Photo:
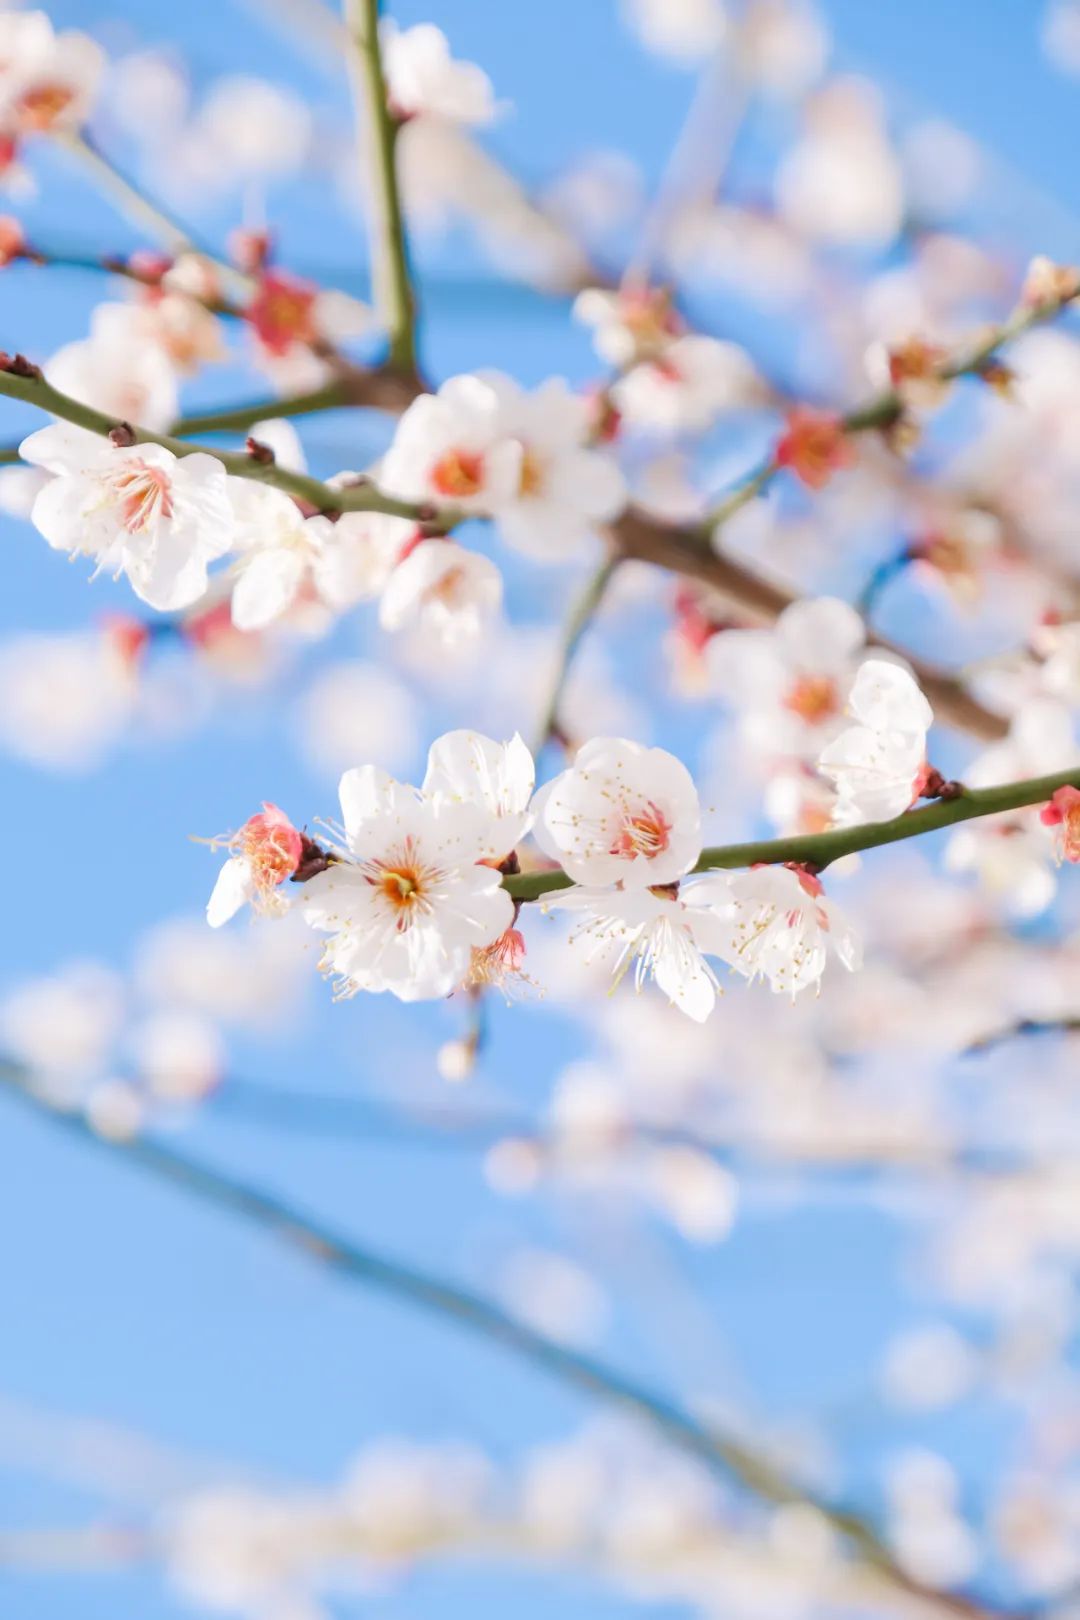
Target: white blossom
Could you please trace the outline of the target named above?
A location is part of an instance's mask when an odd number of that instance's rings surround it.
[[[489,513],[512,500],[520,489],[522,454],[520,445],[506,436],[500,397],[496,389],[479,377],[466,375],[449,379],[435,395],[423,395],[410,405],[400,420],[382,466],[382,485],[386,492],[407,500],[433,502],[472,512]]]
[[[512,924],[514,907],[497,871],[484,863],[486,850],[498,839],[490,818],[477,816],[475,804],[455,804],[440,796],[429,797],[370,765],[346,772],[340,786],[344,833],[342,859],[304,885],[302,909],[308,924],[329,936],[323,956],[323,970],[336,976],[340,993],[387,990],[405,1001],[445,996],[462,983],[469,971],[473,951],[494,943]]]
[[[729,927],[723,957],[734,970],[752,981],[764,977],[772,991],[795,997],[805,989],[819,984],[831,954],[850,971],[861,966],[861,945],[849,921],[824,897],[820,882],[803,870],[777,866],[764,866],[732,875],[729,881]]]
[[[847,710],[857,723],[843,730],[819,756],[819,769],[833,784],[838,795],[832,818],[838,826],[893,819],[908,809],[921,792],[926,780],[926,734],[933,720],[932,709],[912,676],[899,665],[870,658],[860,668],[848,698]]]
[[[611,386],[611,399],[629,426],[650,432],[669,435],[706,430],[721,413],[747,407],[762,401],[762,384],[748,355],[739,345],[694,333],[676,338],[653,358],[642,360]]]
[[[159,611],[173,611],[192,605],[205,593],[208,584],[207,563],[225,553],[232,541],[234,523],[224,467],[215,457],[200,452],[181,458],[155,444],[117,447],[60,423],[32,434],[20,447],[21,457],[58,475],[35,497],[31,520],[53,548],[93,557],[99,571],[126,574],[137,596]]]
[[[451,540],[421,540],[391,572],[380,599],[379,621],[383,628],[394,632],[418,625],[445,647],[475,640],[499,612],[502,599],[502,578],[496,565],[488,558]]]
[[[434,25],[426,22],[401,31],[390,18],[380,24],[380,40],[389,101],[394,114],[402,118],[423,117],[473,126],[491,124],[497,111],[489,76],[476,64],[452,58],[445,35]]]
[[[436,805],[472,806],[481,822],[481,838],[488,837],[483,859],[499,861],[513,851],[531,827],[533,818],[530,807],[536,777],[532,755],[517,733],[509,742],[497,743],[475,731],[459,730],[444,734],[431,746],[422,791]]]

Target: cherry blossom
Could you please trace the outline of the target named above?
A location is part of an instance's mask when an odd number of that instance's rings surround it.
[[[543,909],[565,910],[581,918],[572,937],[586,939],[593,954],[614,955],[613,971],[618,980],[632,965],[637,988],[650,976],[675,1006],[699,1023],[713,1011],[718,987],[716,976],[706,956],[724,956],[731,931],[722,914],[730,905],[727,875],[713,874],[690,883],[626,889],[600,889],[576,887],[546,896]]]
[[[502,600],[502,580],[498,568],[490,559],[448,540],[421,540],[390,573],[380,600],[379,621],[384,629],[395,631],[420,626],[445,647],[474,641],[497,614]]]
[[[340,994],[387,990],[404,1001],[446,996],[467,977],[473,952],[495,942],[512,923],[514,907],[497,871],[485,862],[487,849],[501,841],[492,824],[497,818],[478,816],[476,803],[453,803],[444,794],[428,795],[399,782],[372,765],[347,771],[339,786],[344,827],[341,859],[305,884],[301,909],[310,926],[329,935],[323,958],[323,970],[336,976]]]
[[[803,869],[780,866],[763,866],[732,875],[729,881],[729,922],[723,957],[734,970],[751,981],[764,977],[772,991],[795,997],[809,987],[819,985],[830,956],[835,956],[849,972],[861,966],[861,945],[851,924],[824,896],[820,881]]]
[[[488,373],[483,379],[498,395],[503,430],[521,449],[519,484],[513,499],[499,504],[496,511],[500,534],[511,545],[537,558],[555,560],[578,555],[587,543],[596,523],[615,517],[626,501],[626,490],[622,474],[611,456],[586,448],[591,426],[591,406],[585,398],[574,393],[562,379],[553,378],[534,391],[528,393],[508,377]]]
[[[520,444],[506,436],[500,397],[496,389],[477,376],[459,376],[443,384],[436,395],[422,395],[403,413],[382,466],[382,485],[387,492],[405,499],[449,505],[465,511],[490,513],[513,500],[520,491],[523,458]]]
[[[223,846],[234,851],[221,869],[207,906],[207,920],[211,927],[221,927],[247,902],[255,909],[272,913],[284,909],[284,901],[276,891],[299,867],[304,848],[303,836],[276,805],[264,803],[262,812],[250,817],[239,831],[212,842],[213,847]]]
[[[545,854],[558,861],[576,883],[594,888],[621,881],[631,887],[651,887],[675,882],[693,867],[701,851],[700,811],[696,789],[685,765],[664,750],[617,738],[594,738],[579,750],[572,766],[540,790],[534,799],[536,841]]]
[[[154,444],[114,447],[79,430],[58,424],[32,434],[19,448],[23,458],[58,475],[40,491],[33,504],[32,521],[52,547],[95,558],[97,570],[126,575],[139,598],[161,611],[179,610],[197,601],[208,587],[207,564],[230,548],[234,523],[224,468],[216,458],[200,452],[181,458]]]
[[[452,58],[445,35],[433,24],[423,23],[401,31],[391,19],[384,19],[379,28],[389,103],[395,116],[402,119],[420,117],[473,126],[491,124],[497,113],[492,86],[487,74],[476,64]]]
[[[933,721],[933,711],[912,676],[898,664],[870,658],[860,667],[848,698],[847,711],[857,723],[845,729],[820,753],[819,770],[833,783],[838,796],[832,817],[837,825],[852,825],[892,819],[910,807],[926,786],[926,734]]]

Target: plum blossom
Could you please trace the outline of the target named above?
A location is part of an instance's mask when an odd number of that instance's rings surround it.
[[[223,554],[232,542],[234,523],[225,470],[217,458],[200,452],[181,458],[154,443],[118,448],[63,423],[34,432],[20,446],[21,457],[58,475],[37,494],[31,520],[52,547],[95,558],[97,569],[126,574],[137,596],[159,611],[174,611],[194,604],[208,588],[207,563]]]
[[[498,612],[502,601],[502,578],[496,565],[488,558],[449,540],[421,540],[391,572],[381,596],[378,621],[385,630],[396,631],[412,626],[421,627],[447,648],[475,640]]]
[[[1056,829],[1056,843],[1061,858],[1071,863],[1080,862],[1080,791],[1072,786],[1065,786],[1057,790],[1040,812],[1040,821],[1045,825]]]
[[[163,346],[147,340],[144,316],[136,304],[107,302],[94,309],[88,337],[63,346],[44,365],[45,380],[60,391],[120,421],[126,421],[158,432],[167,429],[179,414],[179,396],[176,366]]]
[[[615,290],[587,288],[577,295],[573,308],[574,318],[593,329],[593,343],[598,355],[609,364],[623,371],[640,360],[655,358],[685,333],[685,325],[674,306],[669,289],[629,282]]]
[[[372,333],[376,318],[366,305],[337,289],[324,289],[280,269],[274,267],[261,270],[244,314],[257,345],[257,356],[263,367],[283,389],[314,385],[327,372],[323,351]]]
[[[587,543],[595,524],[615,517],[626,501],[626,486],[619,468],[610,456],[587,448],[592,413],[589,401],[573,392],[563,380],[556,377],[529,393],[508,377],[490,373],[483,378],[496,392],[500,405],[503,431],[521,447],[519,485],[513,497],[497,506],[499,533],[515,548],[542,559],[560,559],[577,555]]]
[[[105,68],[105,53],[90,36],[73,30],[56,33],[47,14],[43,10],[24,13],[5,10],[0,15],[0,127],[10,140],[78,128],[92,110]]]
[[[650,976],[676,1007],[698,1023],[704,1021],[714,1008],[718,987],[715,973],[705,957],[725,955],[730,931],[722,913],[729,904],[727,875],[713,873],[690,884],[623,889],[573,888],[546,896],[542,908],[566,910],[582,918],[572,937],[587,939],[592,954],[613,952],[616,981],[633,965],[637,988]]]
[[[306,883],[302,907],[308,925],[329,935],[322,962],[324,971],[337,977],[339,994],[387,990],[404,1001],[437,998],[451,993],[468,975],[474,951],[494,944],[513,923],[514,905],[496,869],[485,863],[487,850],[500,841],[493,816],[479,815],[475,803],[454,803],[443,793],[427,794],[397,781],[372,765],[347,771],[340,783],[340,795],[344,828],[339,860]]]
[[[250,817],[238,831],[212,843],[212,847],[226,847],[234,852],[221,869],[207,906],[207,921],[211,927],[221,927],[247,902],[257,911],[273,913],[285,910],[285,903],[276,890],[298,870],[304,851],[304,837],[276,805],[264,801],[262,812]]]
[[[129,659],[119,655],[112,638],[93,633],[70,635],[17,635],[0,642],[0,748],[39,767],[72,774],[96,768],[125,734],[135,712],[138,688]]]
[[[695,863],[701,851],[700,809],[695,785],[685,766],[667,751],[616,738],[596,738],[585,744],[576,755],[573,765],[539,791],[534,800],[536,841],[545,854],[558,861],[575,882],[594,889],[621,881],[629,887],[653,887],[678,881]]]
[[[898,664],[870,658],[859,669],[847,703],[847,712],[857,721],[830,742],[819,757],[819,769],[833,784],[838,795],[832,818],[838,826],[888,820],[903,813],[919,797],[927,782],[926,734],[933,721],[933,711],[912,676]]]
[[[728,937],[721,954],[731,967],[749,980],[766,979],[772,991],[794,997],[812,985],[819,985],[830,955],[834,955],[850,972],[861,966],[861,944],[850,923],[824,896],[820,880],[801,867],[762,866],[731,876],[729,883]]]
[[[426,22],[401,31],[389,18],[380,24],[380,42],[390,108],[399,119],[420,117],[473,126],[490,124],[496,116],[497,110],[490,78],[477,64],[452,58],[445,35],[434,25]]]
[[[500,395],[491,384],[478,377],[466,375],[449,379],[435,395],[423,395],[411,404],[401,418],[382,466],[382,484],[386,492],[404,499],[449,504],[464,511],[488,513],[511,502],[519,494],[522,472],[522,446],[506,436]]]
[[[628,426],[667,435],[706,430],[721,413],[760,403],[764,397],[761,381],[748,355],[739,345],[695,333],[676,338],[653,357],[642,360],[611,386],[611,399]]]
[[[845,706],[864,651],[865,625],[852,607],[837,598],[825,597],[793,603],[781,613],[774,627],[767,630],[728,630],[711,637],[704,651],[714,688],[737,709],[747,742],[754,750],[811,761],[842,726]]]
[[[422,791],[435,805],[473,806],[490,841],[483,859],[499,862],[512,852],[530,829],[533,818],[529,808],[535,781],[535,764],[529,750],[518,733],[506,743],[497,743],[475,731],[459,730],[443,734],[430,748]]]
[[[777,444],[775,454],[777,465],[791,470],[805,486],[815,491],[823,489],[836,471],[850,464],[855,455],[842,419],[835,413],[799,406],[788,412],[784,431]]]
[[[728,33],[729,21],[723,0],[623,0],[623,10],[627,21],[648,51],[688,66],[711,55],[721,47]]]

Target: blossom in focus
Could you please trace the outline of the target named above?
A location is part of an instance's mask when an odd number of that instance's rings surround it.
[[[234,523],[224,467],[215,457],[201,453],[179,458],[157,444],[117,447],[59,423],[30,435],[19,447],[22,458],[57,475],[35,498],[32,521],[52,547],[95,558],[98,570],[126,574],[137,595],[159,611],[174,611],[194,604],[208,588],[207,563],[223,554],[231,545]]]
[[[398,119],[421,117],[474,126],[491,124],[497,112],[492,85],[486,73],[477,64],[453,58],[445,35],[434,25],[426,22],[401,31],[391,19],[384,19],[380,26],[380,41],[389,106]]]
[[[593,738],[578,751],[572,766],[538,791],[534,801],[536,841],[545,854],[558,862],[575,882],[594,889],[618,882],[634,887],[649,887],[676,882],[694,865],[701,851],[700,809],[695,785],[684,764],[665,751],[618,738]]]
[[[1071,863],[1080,862],[1080,791],[1070,785],[1058,789],[1040,812],[1040,821],[1045,825],[1056,829],[1056,843],[1062,858]]]
[[[713,688],[737,711],[749,746],[771,756],[786,756],[811,761],[842,726],[845,707],[861,659],[865,657],[865,624],[853,608],[838,598],[820,597],[793,603],[781,613],[772,629],[723,631],[710,637],[704,652]]]
[[[833,783],[838,797],[832,818],[837,825],[854,825],[891,819],[905,812],[920,795],[926,783],[926,734],[933,721],[933,711],[910,673],[897,664],[870,658],[860,667],[848,699],[847,710],[857,723],[845,729],[820,753],[819,770]]]
[[[476,639],[499,611],[502,599],[502,578],[496,565],[488,558],[448,540],[431,540],[419,542],[391,572],[380,599],[379,622],[384,629],[395,631],[414,626],[422,628],[444,646],[453,646]]]
[[[783,866],[762,866],[730,876],[728,930],[722,958],[737,972],[751,981],[764,977],[772,991],[795,997],[808,987],[819,985],[830,956],[835,956],[849,972],[861,966],[861,944],[850,923],[824,896],[820,880],[803,869]]]
[[[422,792],[434,803],[473,807],[483,827],[482,837],[490,837],[483,859],[498,862],[512,852],[530,829],[533,817],[529,809],[535,782],[535,767],[531,752],[517,733],[509,742],[497,743],[475,731],[459,730],[443,734],[430,748]]]
[[[725,955],[730,931],[721,911],[729,904],[727,876],[713,873],[692,883],[627,889],[575,887],[545,896],[543,909],[566,910],[580,919],[571,938],[585,938],[592,953],[612,954],[616,980],[632,966],[637,988],[650,976],[678,1009],[700,1023],[713,1011],[718,988],[716,974],[705,957]]]
[[[245,902],[258,911],[273,912],[284,909],[282,898],[275,891],[296,872],[303,854],[303,837],[279,808],[267,801],[261,812],[249,818],[237,832],[214,842],[214,846],[222,844],[233,852],[220,871],[207,906],[207,920],[211,927],[219,927],[232,918]]]
[[[344,827],[341,859],[305,884],[301,910],[310,926],[329,935],[321,965],[336,977],[340,993],[387,990],[404,1001],[441,997],[453,991],[468,975],[473,951],[492,944],[513,924],[514,905],[494,867],[485,863],[487,850],[500,840],[489,817],[478,816],[475,805],[450,802],[445,796],[424,794],[370,765],[346,772],[339,787]]]
[[[382,486],[387,493],[404,499],[447,504],[466,511],[488,513],[514,500],[520,489],[522,470],[521,445],[506,436],[500,397],[496,389],[479,377],[466,375],[449,379],[435,395],[422,395],[403,413],[382,466]]]
[[[671,434],[705,431],[721,413],[758,404],[764,395],[760,379],[745,350],[736,344],[696,334],[678,337],[653,358],[642,360],[611,386],[611,399],[627,425],[648,432]]]
[[[834,413],[798,406],[788,413],[784,432],[776,445],[775,458],[778,465],[791,470],[805,486],[813,490],[820,490],[829,482],[833,474],[853,461],[854,452],[841,418]]]
[[[503,430],[521,449],[519,481],[515,495],[495,508],[499,531],[509,544],[540,559],[560,559],[577,555],[587,545],[596,523],[614,518],[626,502],[626,486],[618,466],[609,455],[587,448],[592,411],[587,399],[574,393],[562,379],[554,378],[528,393],[508,377],[488,374],[484,379],[496,392],[500,403]]]

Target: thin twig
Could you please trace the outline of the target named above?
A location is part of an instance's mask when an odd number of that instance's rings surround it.
[[[618,554],[608,554],[601,564],[589,577],[572,605],[563,630],[555,673],[538,724],[533,750],[534,756],[538,756],[551,738],[559,733],[560,708],[566,684],[576,652],[603,600],[621,559]]]
[[[706,848],[692,870],[696,873],[719,869],[741,869],[763,864],[808,865],[820,871],[844,856],[934,832],[973,819],[1004,813],[1049,801],[1059,787],[1080,787],[1080,766],[1059,773],[985,789],[965,789],[956,798],[944,799],[905,813],[889,821],[835,829],[826,832]],[[516,900],[535,901],[547,893],[570,887],[572,881],[563,871],[543,871],[504,876],[504,885]]]
[[[769,1458],[751,1449],[741,1438],[722,1433],[672,1401],[588,1354],[568,1348],[512,1316],[482,1296],[386,1256],[303,1214],[278,1196],[222,1172],[181,1151],[148,1138],[109,1139],[99,1136],[81,1116],[62,1111],[34,1090],[29,1076],[16,1067],[5,1066],[0,1072],[9,1094],[41,1113],[76,1138],[114,1154],[210,1204],[246,1218],[334,1271],[469,1329],[512,1350],[561,1381],[632,1412],[652,1426],[671,1443],[770,1503],[810,1505],[830,1522],[856,1556],[897,1589],[953,1613],[976,1617],[991,1612],[964,1594],[937,1591],[902,1571],[873,1527],[856,1514],[825,1499],[785,1475]]]

